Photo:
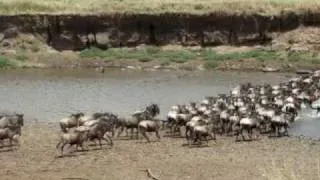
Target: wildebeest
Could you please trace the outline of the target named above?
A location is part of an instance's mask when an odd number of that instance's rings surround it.
[[[91,141],[93,141],[97,139],[99,142],[100,148],[102,148],[101,140],[105,140],[107,142],[112,146],[113,146],[113,143],[111,138],[107,133],[108,131],[111,132],[113,131],[115,125],[115,121],[112,121],[103,117],[102,117],[97,120],[94,120],[97,122],[95,122],[89,126],[87,126],[88,128],[87,139]]]
[[[73,127],[77,127],[80,126],[79,119],[81,117],[85,115],[81,112],[79,113],[73,114],[72,113],[69,117],[61,119],[59,122],[62,132],[68,132],[68,128],[69,129]]]
[[[126,131],[129,129],[131,129],[131,138],[133,138],[133,131],[134,129],[138,129],[138,125],[140,121],[145,120],[150,120],[154,119],[154,117],[160,113],[160,110],[157,104],[152,104],[148,106],[147,106],[144,111],[139,111],[132,114],[132,117],[128,118],[123,118],[123,117],[118,119],[118,123],[117,126],[119,130],[117,136],[118,137],[123,131],[125,127]],[[138,130],[137,132],[137,138],[138,136]],[[127,134],[128,136],[128,133]]]
[[[193,143],[199,141],[200,145],[202,144],[202,137],[206,139],[205,140],[207,144],[207,146],[209,141],[208,137],[210,137],[214,140],[216,140],[216,134],[214,129],[213,131],[214,125],[212,124],[200,124],[196,126],[195,126],[193,130]],[[189,146],[191,143],[191,141],[189,141]]]
[[[240,133],[241,135],[243,140],[245,140],[244,134],[244,130],[246,130],[250,140],[252,140],[253,129],[256,129],[260,134],[260,126],[259,121],[255,113],[250,116],[246,115],[246,117],[241,118],[239,123],[240,127],[237,131],[236,136],[236,141],[238,141],[238,137]]]
[[[134,113],[132,116],[140,120],[143,120],[152,119],[157,115],[160,113],[160,109],[158,105],[156,104],[152,104],[148,106],[147,106],[144,111],[139,111]]]
[[[0,117],[0,128],[6,128],[11,126],[12,127],[22,127],[24,124],[24,114],[18,114],[14,113],[16,114],[3,115],[3,113]]]
[[[117,126],[118,130],[118,132],[116,136],[117,137],[122,133],[125,128],[126,130],[126,134],[128,137],[128,133],[127,130],[130,129],[131,131],[131,140],[133,137],[133,133],[134,129],[137,129],[138,127],[138,125],[140,121],[138,118],[134,118],[132,117],[126,118],[120,117],[118,120]],[[137,135],[138,137],[138,134]]]
[[[4,128],[0,128],[0,140],[2,145],[3,143],[2,141],[6,139],[9,139],[10,146],[12,149],[12,143],[13,141],[17,143],[18,145],[18,137],[21,136],[21,127],[8,127]]]
[[[158,140],[160,140],[160,136],[159,132],[160,126],[160,122],[157,120],[141,120],[143,121],[139,122],[138,127],[138,133],[141,133],[143,137],[145,137],[149,143],[150,141],[150,140],[146,134],[146,132],[155,132],[156,136],[157,136]]]
[[[60,147],[61,156],[63,156],[63,150],[65,146],[65,145],[69,144],[71,148],[74,145],[76,145],[76,148],[77,150],[79,145],[84,151],[83,143],[87,140],[87,133],[89,130],[89,128],[88,127],[80,126],[73,131],[67,132],[63,132],[60,136],[60,140],[56,146],[57,150]]]

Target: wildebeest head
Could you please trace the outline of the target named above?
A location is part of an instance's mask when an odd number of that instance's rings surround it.
[[[15,129],[15,133],[17,133],[20,137],[21,135],[21,127],[19,127]]]
[[[24,124],[24,114],[16,114],[17,118],[17,121],[20,126],[23,126]]]
[[[159,114],[160,112],[160,110],[157,104],[152,104],[146,107],[146,111],[152,115],[150,116],[154,116],[153,117]]]
[[[81,113],[72,114],[71,117],[73,117],[77,119],[85,115],[83,114],[85,113],[79,112]]]
[[[196,102],[190,102],[190,106],[193,108],[197,107],[196,106]]]
[[[92,115],[93,119],[97,119],[104,116],[108,115],[108,113],[102,113],[98,112],[96,113],[95,113]]]

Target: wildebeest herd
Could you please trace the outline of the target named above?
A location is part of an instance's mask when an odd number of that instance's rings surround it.
[[[171,136],[181,135],[181,130],[184,130],[184,135],[189,145],[199,143],[200,145],[204,139],[208,143],[209,139],[216,140],[216,135],[235,136],[235,140],[238,141],[240,135],[242,140],[252,140],[254,134],[256,139],[263,134],[278,137],[288,135],[288,130],[294,122],[300,109],[304,106],[312,107],[312,103],[320,97],[320,70],[306,75],[291,79],[287,82],[276,85],[265,84],[261,85],[253,85],[250,83],[245,83],[238,86],[233,89],[227,94],[220,94],[217,96],[208,96],[199,103],[191,102],[189,104],[177,105],[172,106],[169,111],[166,119],[162,120],[155,118],[160,112],[159,106],[155,104],[148,105],[144,110],[133,113],[131,117],[121,117],[113,113],[95,113],[88,115],[81,113],[72,114],[68,117],[64,118],[59,121],[61,132],[60,139],[56,147],[63,154],[63,150],[66,145],[76,145],[76,148],[89,149],[85,144],[89,141],[98,142],[102,149],[101,141],[103,140],[113,147],[113,138],[118,138],[125,129],[127,137],[130,129],[130,138],[139,138],[139,133],[149,142],[148,132],[154,132],[160,141],[160,129],[166,129]],[[7,114],[0,114],[0,140],[9,139],[10,143],[14,142],[18,143],[19,136],[21,136],[21,129],[23,125],[23,114]],[[320,112],[320,106],[315,108]]]

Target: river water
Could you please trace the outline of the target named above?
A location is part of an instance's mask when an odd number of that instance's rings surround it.
[[[109,111],[119,114],[121,116],[128,116],[134,111],[143,109],[147,105],[151,103],[157,103],[161,109],[160,118],[164,118],[170,106],[179,103],[187,103],[190,101],[200,101],[206,96],[221,93],[225,93],[240,83],[246,82],[250,82],[254,84],[268,83],[277,84],[285,81],[291,77],[295,76],[294,74],[272,73],[244,72],[223,72],[219,71],[211,72],[171,72],[157,71],[153,72],[135,71],[108,70],[103,74],[90,70],[33,70],[4,70],[0,71],[0,99],[1,105],[0,110],[22,112],[26,115],[26,119],[55,122],[71,113],[80,111],[86,113]],[[320,131],[316,131],[320,126],[320,121],[316,120],[314,111],[308,110],[304,110],[299,119],[291,130],[292,134],[301,134],[313,137],[320,137]]]

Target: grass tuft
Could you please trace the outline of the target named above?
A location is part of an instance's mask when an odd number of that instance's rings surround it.
[[[7,58],[0,56],[0,68],[11,67],[13,66],[13,62],[12,64]]]

